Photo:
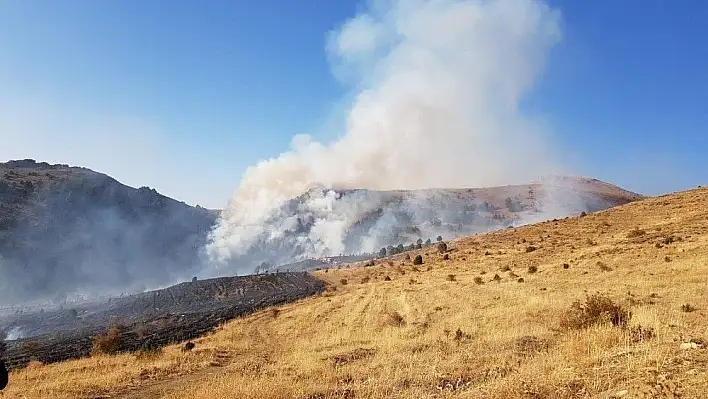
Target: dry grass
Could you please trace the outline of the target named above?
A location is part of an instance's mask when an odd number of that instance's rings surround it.
[[[446,262],[439,253],[424,257],[431,269],[413,270],[410,262],[394,268],[381,261],[377,266],[334,269],[316,274],[337,288],[317,297],[279,307],[277,316],[269,309],[224,325],[218,332],[195,341],[195,349],[185,352],[179,344],[152,355],[105,355],[53,365],[41,365],[12,373],[4,398],[87,398],[109,393],[111,398],[422,398],[445,397],[480,398],[607,398],[626,391],[624,398],[703,398],[708,390],[708,330],[706,281],[708,276],[708,190],[704,189],[651,199],[600,213],[447,242],[456,255]],[[480,276],[506,266],[520,274],[534,265],[536,273],[524,273],[524,285],[503,271],[496,284],[484,283]],[[612,265],[612,272],[602,271],[597,262]],[[400,265],[404,254],[390,260]],[[537,250],[525,251],[533,242]]]

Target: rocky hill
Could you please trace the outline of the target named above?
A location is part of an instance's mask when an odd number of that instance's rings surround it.
[[[117,293],[127,290],[141,291],[145,287],[160,286],[182,277],[188,278],[189,271],[199,266],[199,258],[209,230],[216,220],[217,213],[206,209],[192,207],[164,196],[147,187],[136,189],[122,184],[111,177],[83,168],[37,163],[31,159],[0,164],[0,280],[0,303],[40,300],[65,300],[67,295],[100,293],[104,294]]]

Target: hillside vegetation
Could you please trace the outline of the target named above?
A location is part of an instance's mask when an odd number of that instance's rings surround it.
[[[268,398],[422,398],[445,397],[492,398],[702,398],[708,390],[708,318],[708,207],[708,189],[700,189],[648,199],[598,213],[448,241],[446,253],[430,248],[379,261],[375,265],[316,271],[316,275],[332,285],[325,294],[228,322],[216,332],[197,340],[191,352],[178,345],[160,351],[95,357],[52,365],[35,364],[11,374],[5,398]],[[421,255],[422,265],[413,265],[416,255]]]

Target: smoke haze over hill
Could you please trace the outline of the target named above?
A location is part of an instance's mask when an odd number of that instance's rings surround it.
[[[297,252],[291,245],[302,245],[311,256],[357,247],[348,243],[350,231],[357,221],[379,208],[376,198],[357,198],[356,192],[344,200],[334,191],[307,191],[319,187],[342,189],[419,189],[441,187],[474,187],[527,182],[547,174],[564,171],[556,159],[549,134],[519,110],[520,101],[533,87],[543,70],[547,54],[560,39],[559,14],[543,2],[534,0],[464,1],[391,0],[370,2],[369,7],[330,34],[327,49],[336,76],[358,93],[348,110],[346,130],[336,141],[326,144],[315,142],[306,134],[294,137],[291,151],[249,168],[212,234],[208,252],[215,265],[232,263],[276,243]],[[373,236],[376,230],[361,231],[359,249],[372,249],[383,241]],[[377,221],[380,227],[412,222],[397,219],[400,215],[385,212]],[[303,229],[299,211],[309,220]],[[416,198],[408,198],[405,206],[416,203]],[[281,241],[290,234],[292,240]],[[287,201],[300,196],[295,203]]]

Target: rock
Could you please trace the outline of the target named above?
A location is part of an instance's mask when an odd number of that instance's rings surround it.
[[[680,347],[681,350],[688,350],[697,349],[699,345],[694,342],[687,342],[681,344]]]

